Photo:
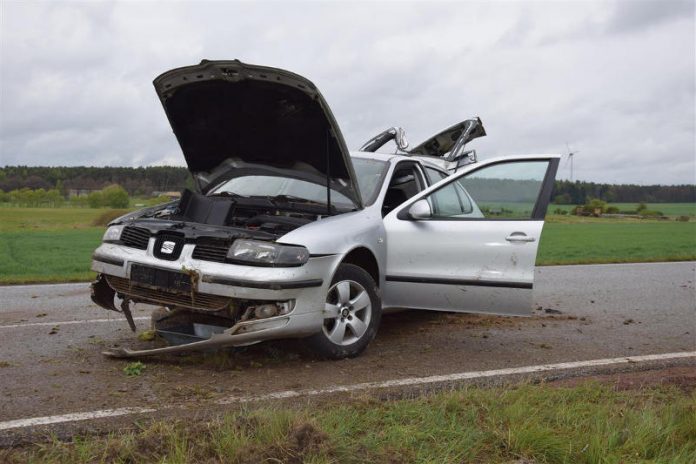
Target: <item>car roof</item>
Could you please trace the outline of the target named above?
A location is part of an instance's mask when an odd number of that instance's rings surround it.
[[[389,162],[393,160],[404,159],[408,158],[407,156],[396,154],[385,153],[373,152],[369,152],[351,151],[350,153],[351,157],[371,159],[379,160],[380,161]]]
[[[420,156],[411,156],[391,153],[368,152],[352,151],[350,153],[351,157],[377,160],[390,163],[395,163],[404,160],[417,161],[430,168],[432,168],[446,173],[446,171],[440,166]]]

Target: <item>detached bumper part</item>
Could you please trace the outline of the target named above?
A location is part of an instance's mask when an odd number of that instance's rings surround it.
[[[108,283],[104,275],[99,273],[96,280],[91,285],[91,298],[94,303],[106,309],[123,313],[132,331],[135,332],[136,328],[130,308],[130,301],[128,298],[124,298],[121,304],[121,310],[117,309],[114,303],[115,291]]]
[[[210,338],[174,346],[142,350],[132,350],[120,347],[102,352],[107,356],[117,358],[123,358],[149,356],[163,354],[188,352],[222,348],[232,346],[241,346],[253,344],[264,340],[263,333],[284,328],[289,322],[289,316],[280,316],[275,318],[271,318],[264,320],[241,322],[226,330],[221,333],[216,333],[213,329]]]
[[[105,276],[102,274],[98,274],[97,279],[90,285],[91,293],[91,298],[94,303],[103,308],[117,312],[121,312],[115,307],[114,302],[115,292],[107,282]]]

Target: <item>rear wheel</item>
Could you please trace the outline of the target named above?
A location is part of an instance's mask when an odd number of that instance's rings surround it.
[[[381,301],[376,284],[368,272],[357,266],[350,264],[340,264],[325,298],[324,321],[321,331],[308,339],[309,344],[316,353],[323,357],[334,359],[338,359],[357,356],[363,351],[375,336],[381,319]]]

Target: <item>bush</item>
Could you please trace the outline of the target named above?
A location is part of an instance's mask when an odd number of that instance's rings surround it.
[[[689,216],[681,215],[676,220],[680,222],[689,222],[690,218]]]
[[[100,190],[96,192],[91,192],[87,197],[87,202],[90,208],[98,208],[102,206],[103,204],[103,196]]]
[[[659,211],[649,210],[645,209],[639,210],[640,217],[659,217],[663,216],[663,213]]]
[[[129,205],[129,197],[127,192],[124,188],[120,186],[115,184],[105,188],[102,190],[103,202],[103,206],[107,206],[113,208],[127,208]]]
[[[87,203],[92,208],[106,207],[117,208],[127,208],[129,205],[129,201],[128,192],[120,186],[116,184],[109,186],[100,191],[90,193],[87,197]]]
[[[606,212],[607,206],[606,202],[599,199],[590,199],[586,204],[582,206],[583,212],[591,214],[595,214],[595,210],[599,210],[600,214]]]
[[[614,206],[611,206],[607,207],[605,212],[608,214],[618,214],[619,212],[619,208]]]
[[[637,207],[636,210],[637,213],[641,213],[641,211],[646,210],[647,210],[647,206],[646,204],[641,202]]]
[[[54,189],[46,190],[42,188],[36,189],[23,188],[13,190],[8,193],[3,193],[4,198],[2,201],[8,202],[19,206],[28,207],[58,207],[62,205],[65,200],[58,190]]]
[[[559,215],[567,215],[568,213],[568,211],[564,209],[560,208],[556,208],[553,212],[554,214]]]

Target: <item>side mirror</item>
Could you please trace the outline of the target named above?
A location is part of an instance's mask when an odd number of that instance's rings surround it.
[[[421,199],[412,204],[408,210],[408,216],[412,219],[416,220],[429,219],[432,215],[430,205],[426,199]]]

